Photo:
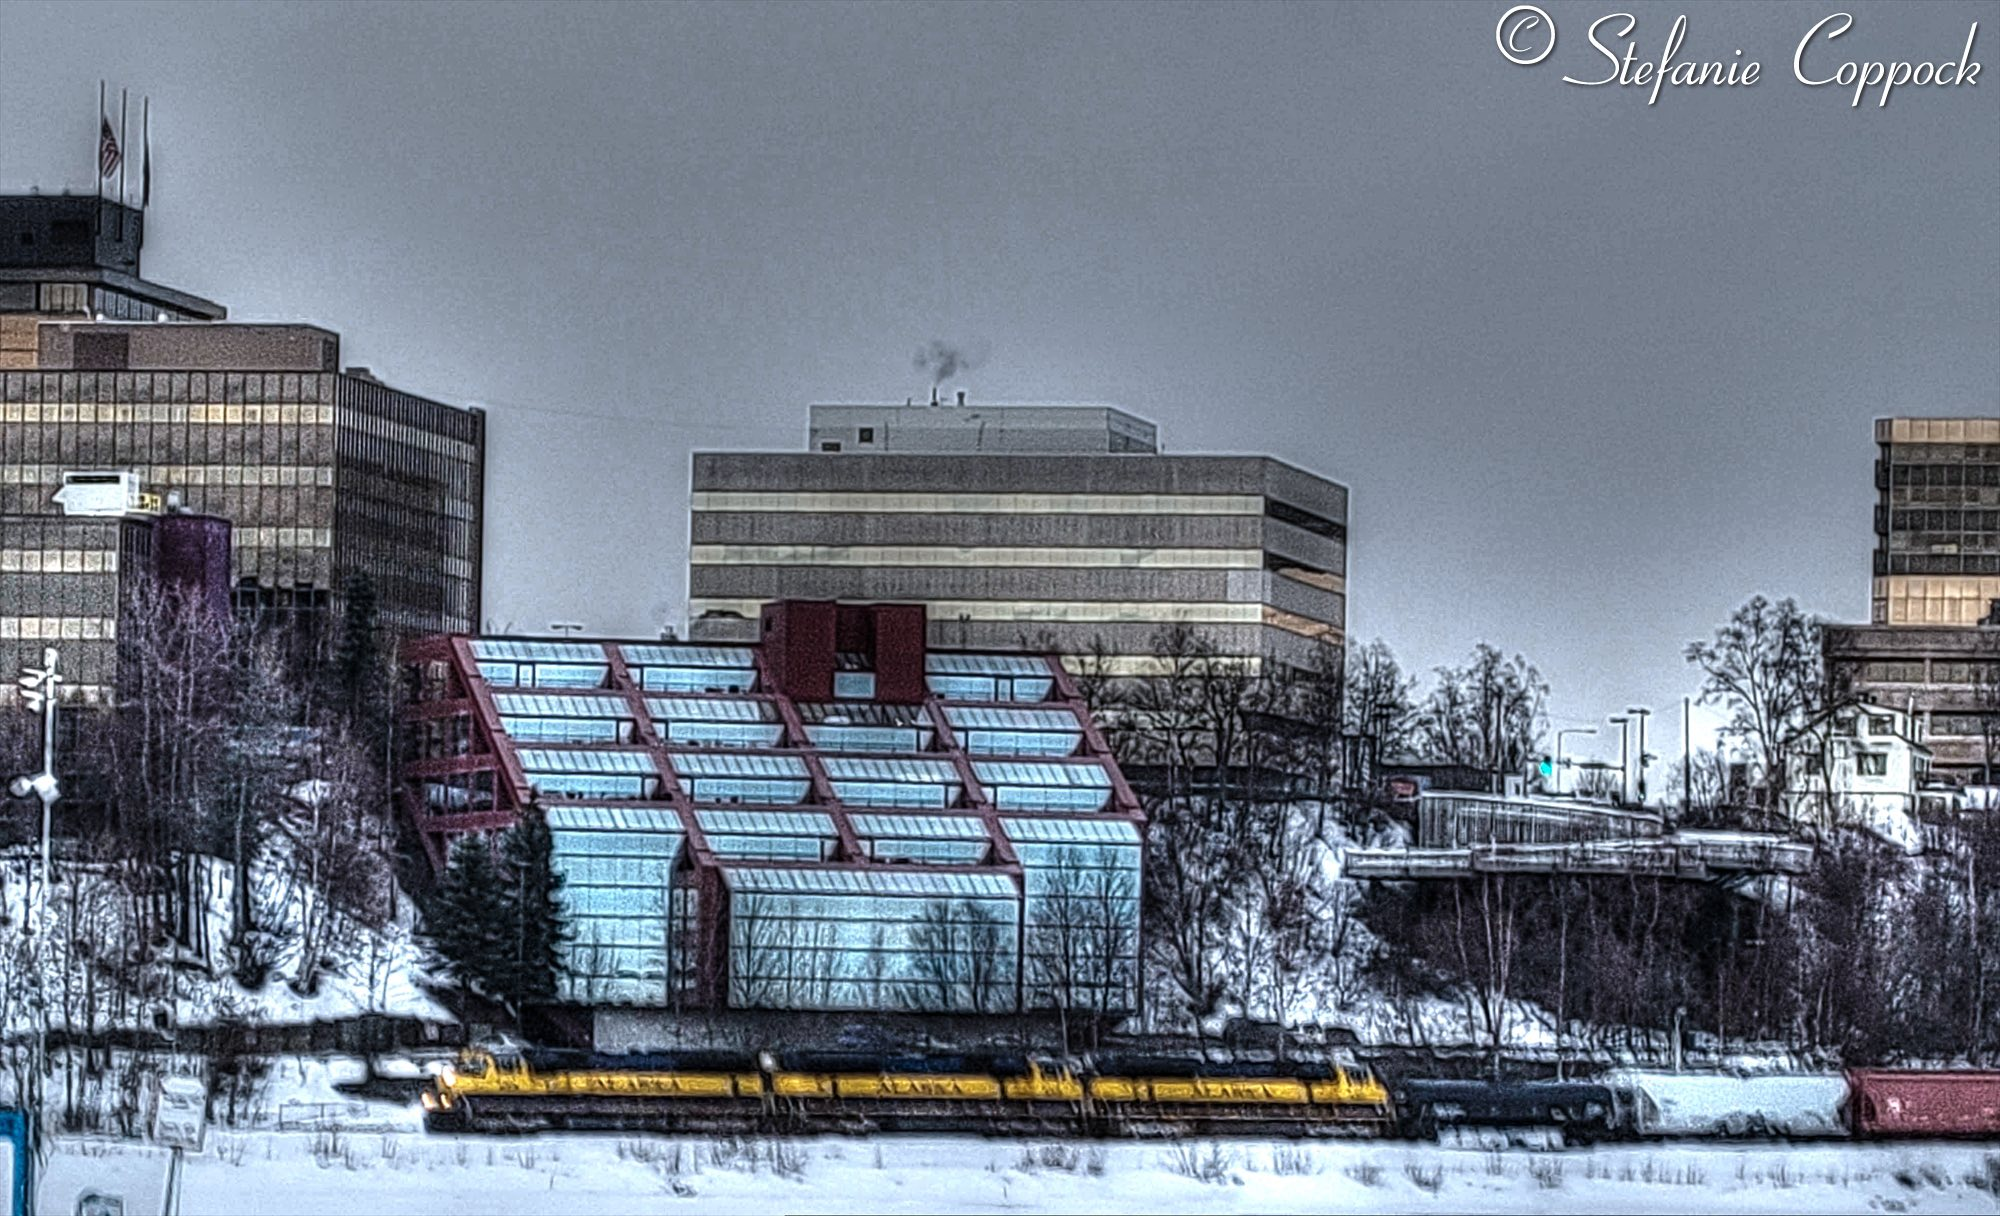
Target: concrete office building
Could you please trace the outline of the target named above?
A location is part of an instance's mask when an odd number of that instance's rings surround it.
[[[1968,784],[1991,784],[2000,762],[2000,418],[1896,418],[1876,420],[1875,513],[1870,625],[1829,626],[1823,631],[1826,666],[1834,691],[1914,714],[1917,738],[1932,751],[1932,774]]]
[[[171,495],[191,512],[222,517],[233,525],[233,593],[239,611],[292,616],[310,626],[334,611],[349,580],[365,576],[375,587],[383,627],[400,634],[471,629],[479,616],[484,416],[387,387],[362,369],[341,370],[339,335],[309,325],[250,325],[227,322],[221,306],[141,279],[142,211],[87,197],[0,197],[0,518],[15,521],[62,514],[54,498],[67,473],[135,473],[144,489],[139,510],[157,510]],[[24,636],[51,616],[21,588],[0,594],[0,636]],[[5,523],[0,550],[19,555],[43,552],[46,536],[22,523]],[[0,569],[0,585],[24,571]]]
[[[926,605],[932,646],[1058,652],[1071,664],[1101,646],[1103,674],[1146,677],[1164,671],[1154,638],[1163,628],[1185,624],[1249,667],[1311,667],[1317,647],[1343,645],[1348,492],[1338,484],[1265,456],[1162,454],[1153,424],[1111,407],[964,405],[962,393],[955,405],[814,405],[804,453],[696,453],[693,463],[689,595],[690,633],[698,641],[754,639],[761,605],[784,598],[917,602]]]

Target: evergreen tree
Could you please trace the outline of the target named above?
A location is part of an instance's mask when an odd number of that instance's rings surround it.
[[[544,811],[537,802],[526,808],[517,824],[506,835],[503,846],[503,866],[508,908],[507,939],[500,944],[506,975],[500,989],[517,1011],[526,1003],[553,1001],[561,965],[561,948],[571,935],[564,904],[559,895],[565,880],[553,868],[553,840]]]
[[[366,575],[355,575],[346,580],[343,589],[342,625],[333,668],[337,704],[344,705],[355,734],[369,746],[377,743],[386,727],[387,702],[384,668],[379,640],[378,597],[372,582]]]
[[[500,868],[494,860],[489,841],[480,836],[467,836],[454,844],[447,867],[431,899],[428,920],[429,935],[439,954],[445,959],[462,990],[476,987],[492,996],[503,996],[511,953],[507,930],[511,919],[511,899]]]

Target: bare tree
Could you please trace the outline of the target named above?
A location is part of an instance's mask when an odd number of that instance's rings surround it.
[[[1345,735],[1358,741],[1356,756],[1359,770],[1352,783],[1364,789],[1374,789],[1381,784],[1381,769],[1386,760],[1407,751],[1415,736],[1415,678],[1405,675],[1389,647],[1379,639],[1350,649],[1346,655],[1344,721]]]
[[[1025,967],[1028,1004],[1057,1010],[1066,1049],[1081,1046],[1076,1031],[1087,1030],[1086,1043],[1094,1045],[1109,1019],[1134,1007],[1137,954],[1136,926],[1138,893],[1131,872],[1118,863],[1115,849],[1066,847],[1041,872],[1038,891],[1030,900]]]
[[[1417,734],[1433,758],[1449,764],[1481,769],[1497,779],[1500,774],[1522,772],[1539,749],[1546,726],[1545,703],[1550,689],[1535,667],[1519,654],[1507,657],[1490,645],[1480,643],[1469,662],[1460,668],[1439,667],[1435,672],[1436,683],[1417,715]]]
[[[1002,916],[982,901],[937,899],[926,902],[910,929],[911,970],[915,983],[905,996],[918,1010],[996,1012],[1011,1008],[1012,957]]]
[[[1798,731],[1818,712],[1828,707],[1828,690],[1822,672],[1820,625],[1788,598],[1775,604],[1758,594],[1741,606],[1710,642],[1693,642],[1685,649],[1686,660],[1704,672],[1703,704],[1721,704],[1731,709],[1732,725],[1752,738],[1760,762],[1767,805],[1778,805],[1786,780],[1786,753]]]
[[[750,1008],[785,1008],[794,1003],[792,975],[796,950],[792,931],[796,921],[782,914],[774,899],[760,894],[748,894],[732,900],[730,943],[730,1004]]]

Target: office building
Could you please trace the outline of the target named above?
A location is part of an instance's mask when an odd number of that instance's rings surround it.
[[[1875,513],[1870,625],[1832,625],[1824,629],[1824,657],[1833,691],[1912,714],[1916,738],[1930,750],[1932,774],[1967,784],[1990,785],[2000,753],[2000,575],[2000,418],[1894,418],[1876,420]]]
[[[60,648],[67,693],[92,703],[108,700],[115,681],[121,621],[142,581],[188,590],[226,611],[229,602],[226,563],[230,529],[226,519],[183,513],[157,515],[138,512],[108,515],[0,515],[0,532],[9,544],[0,550],[0,664],[14,671],[39,661],[45,645]]]
[[[909,1010],[994,1013],[1062,1004],[1078,1014],[1136,1009],[1143,816],[1062,666],[1049,656],[928,648],[920,606],[782,602],[762,609],[756,642],[733,645],[440,636],[406,643],[401,803],[436,867],[457,837],[508,828],[532,802],[547,814],[575,937],[566,952],[563,1000],[585,1006]]]
[[[0,198],[0,515],[10,520],[62,514],[54,496],[71,474],[135,474],[144,490],[137,509],[156,510],[171,496],[191,512],[222,517],[232,523],[233,592],[239,610],[318,624],[355,578],[373,583],[383,627],[402,635],[473,628],[479,614],[485,417],[476,409],[459,409],[391,388],[361,369],[341,370],[339,335],[313,326],[228,323],[220,306],[139,278],[144,213],[108,201],[33,196]],[[36,552],[44,537],[13,523],[0,542],[8,552]],[[16,593],[0,630],[27,628],[14,618],[41,616]]]
[[[1205,636],[1221,654],[1253,669],[1313,666],[1318,648],[1343,645],[1348,493],[1338,484],[1266,456],[1162,454],[1154,425],[1107,406],[966,406],[946,405],[815,405],[810,412],[808,452],[696,453],[693,463],[689,595],[690,634],[697,640],[724,642],[754,639],[761,605],[784,598],[919,602],[928,610],[930,644],[981,650],[1054,652],[1081,671],[1080,656],[1100,655],[1091,672],[1141,678],[1166,671],[1156,640],[1161,630],[1182,624]]]

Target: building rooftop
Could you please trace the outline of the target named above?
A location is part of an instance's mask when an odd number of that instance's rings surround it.
[[[963,392],[941,401],[874,404],[817,404],[810,406],[808,449],[812,452],[938,454],[976,452],[1033,454],[1120,453],[1158,454],[1157,426],[1117,407],[1103,404],[967,402]]]
[[[1101,839],[1103,831],[1061,826],[1068,820],[1119,823],[1115,838],[1135,840],[1140,809],[1056,660],[1040,655],[930,652],[925,647],[922,609],[913,606],[783,602],[766,608],[761,645],[711,646],[611,640],[433,637],[406,647],[405,667],[430,668],[431,697],[472,713],[466,750],[442,767],[419,761],[404,772],[408,807],[440,862],[447,835],[505,827],[530,803],[666,812],[692,842],[722,832],[784,840],[787,856],[865,867],[880,863],[862,841],[894,820],[897,835],[985,842],[975,865],[1012,865],[1011,840]],[[709,842],[692,846],[711,861],[732,853]],[[435,719],[420,698],[412,720]],[[491,775],[486,783],[453,779],[477,771]],[[861,656],[859,666],[835,662],[838,655]]]
[[[220,320],[227,316],[226,308],[212,301],[141,279],[144,211],[96,196],[37,195],[0,195],[0,313],[74,311],[88,315],[97,311],[93,301],[65,299],[61,308],[51,308],[43,286],[81,284],[111,289],[127,304],[147,305],[181,319]]]

